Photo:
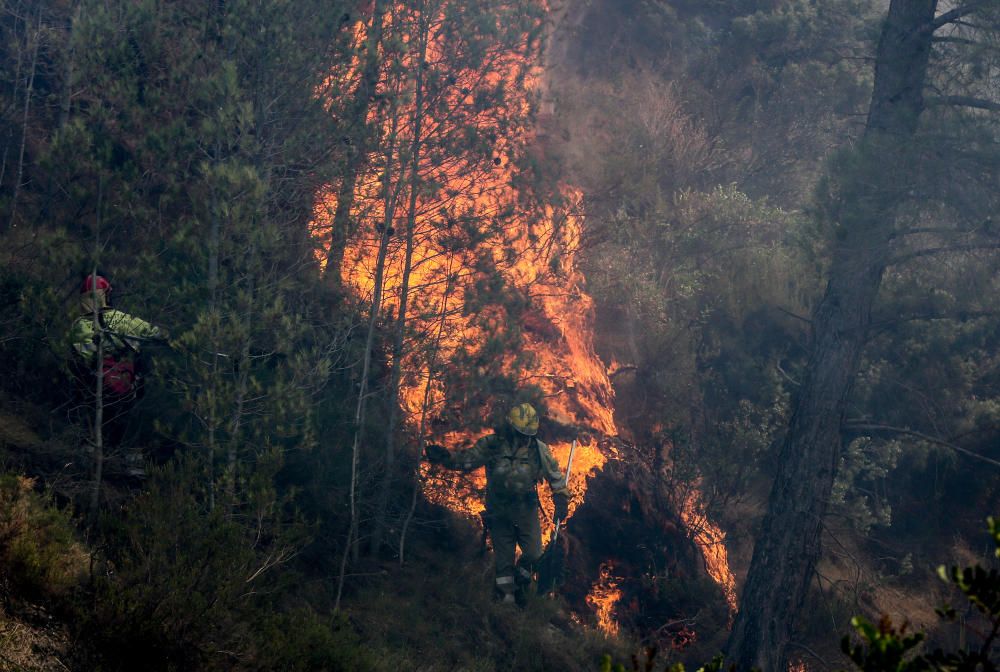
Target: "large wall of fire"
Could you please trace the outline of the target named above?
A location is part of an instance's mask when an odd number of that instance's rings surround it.
[[[385,246],[381,312],[395,317],[406,291],[408,332],[415,343],[402,351],[401,399],[410,433],[418,444],[431,439],[459,450],[486,432],[485,417],[469,418],[448,407],[461,397],[448,367],[486,355],[497,332],[516,332],[520,355],[502,354],[494,364],[505,374],[542,390],[547,410],[546,422],[559,428],[557,440],[548,439],[562,465],[567,461],[572,433],[582,439],[574,457],[571,512],[584,500],[588,478],[617,456],[608,439],[616,436],[614,393],[606,367],[593,349],[593,305],[577,262],[584,224],[582,194],[565,184],[538,191],[530,174],[536,132],[534,112],[543,87],[541,41],[532,29],[540,31],[546,6],[536,1],[537,23],[490,46],[461,33],[461,10],[447,0],[428,1],[390,6],[383,19],[384,50],[376,100],[367,113],[378,140],[372,144],[356,186],[350,214],[358,229],[348,244],[340,274],[344,283],[369,302],[373,296],[380,245]],[[468,478],[425,471],[425,496],[476,518],[482,510],[483,473]],[[732,581],[719,532],[700,516],[698,502],[692,500],[685,515],[694,524],[711,574],[732,593]],[[613,631],[614,567],[605,567],[595,579],[592,604],[604,628]],[[315,225],[317,240],[326,241],[338,206],[336,184],[317,198]],[[522,298],[517,311],[480,300],[484,285],[500,282],[507,288],[500,294]],[[355,38],[361,55],[368,39],[365,22],[359,22]]]

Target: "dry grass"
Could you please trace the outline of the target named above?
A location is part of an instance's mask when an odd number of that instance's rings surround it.
[[[879,569],[871,551],[863,549],[864,538],[846,529],[837,530],[836,539],[829,537],[825,542],[826,553],[818,568],[823,588],[831,597],[854,607],[854,612],[876,620],[882,615],[888,615],[897,623],[909,622],[913,629],[932,631],[940,625],[940,619],[934,610],[945,602],[947,588],[928,567],[916,567],[906,576],[884,575]]]
[[[0,610],[0,672],[65,672],[71,668],[63,661],[68,659],[69,637],[63,628],[51,622],[37,625],[9,615]],[[43,613],[38,611],[36,620],[45,621],[51,620]]]

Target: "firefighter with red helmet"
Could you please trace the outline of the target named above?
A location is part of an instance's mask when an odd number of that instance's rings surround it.
[[[98,335],[105,337],[104,350],[107,357],[129,359],[128,355],[137,355],[143,342],[166,340],[163,330],[145,321],[110,306],[111,284],[104,276],[93,274],[87,276],[81,287],[80,300],[81,313],[74,323],[71,336],[73,347],[77,355],[90,363],[97,354]],[[104,382],[116,393],[125,393],[134,386],[134,377],[123,370],[121,379],[113,378]]]
[[[535,564],[542,553],[542,545],[536,484],[544,479],[549,483],[555,507],[555,520],[564,520],[568,514],[569,496],[565,477],[547,445],[538,439],[539,415],[531,404],[523,403],[510,409],[506,423],[494,433],[482,438],[470,449],[453,454],[440,445],[427,445],[427,461],[451,469],[469,472],[485,465],[487,482],[486,493],[486,518],[495,553],[495,596],[503,603],[521,602],[532,580]],[[515,563],[516,547],[520,547],[522,557]]]
[[[106,414],[108,430],[120,429],[123,424],[122,420],[136,399],[141,383],[140,351],[147,342],[166,342],[165,331],[137,317],[111,307],[110,298],[112,287],[109,279],[96,273],[86,275],[80,290],[79,314],[71,327],[70,340],[74,356],[73,368],[85,394],[92,398],[96,395],[95,383],[99,373],[102,381],[101,398],[103,406],[112,412]],[[131,452],[126,455],[129,474],[142,476],[141,455]],[[114,431],[108,431],[108,440],[120,439]]]

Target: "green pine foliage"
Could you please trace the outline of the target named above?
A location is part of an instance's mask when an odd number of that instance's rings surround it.
[[[312,672],[319,670],[334,672],[365,672],[378,669],[371,647],[363,644],[345,616],[341,615],[326,620],[312,611],[304,609],[293,609],[286,613],[280,613],[254,630],[254,662],[251,668],[263,672],[269,670],[286,670],[290,672]]]

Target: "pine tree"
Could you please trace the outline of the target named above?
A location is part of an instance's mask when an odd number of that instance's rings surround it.
[[[985,22],[996,18],[984,3],[970,2],[937,16],[937,2],[892,2],[883,29],[875,62],[875,82],[864,137],[857,147],[847,150],[834,160],[819,189],[820,211],[831,232],[831,263],[825,295],[812,315],[810,359],[778,459],[778,467],[764,523],[757,543],[728,648],[738,666],[772,670],[785,668],[789,636],[807,594],[820,552],[821,531],[841,454],[841,429],[886,267],[894,262],[892,242],[909,219],[907,207],[927,207],[919,189],[929,158],[921,141],[927,89],[935,32],[966,15],[979,15]]]

